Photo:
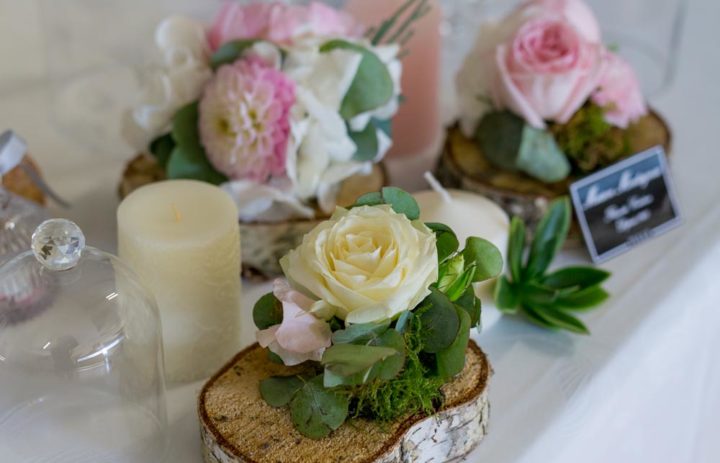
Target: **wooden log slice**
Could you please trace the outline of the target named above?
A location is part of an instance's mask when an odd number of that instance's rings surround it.
[[[302,367],[290,368],[268,362],[266,350],[255,345],[240,353],[208,382],[201,391],[198,404],[204,463],[327,463],[440,463],[457,459],[468,453],[486,436],[489,416],[487,388],[491,370],[487,357],[474,342],[470,340],[465,368],[452,382],[443,386],[444,404],[440,412],[431,417],[416,415],[384,425],[364,419],[354,419],[346,423],[325,439],[314,440],[303,437],[293,426],[289,410],[270,407],[261,399],[258,382],[271,376],[303,373]]]
[[[521,172],[512,172],[495,167],[487,159],[475,140],[465,137],[457,125],[448,130],[445,146],[437,167],[436,176],[447,187],[465,189],[485,196],[497,203],[511,216],[520,216],[528,225],[529,231],[533,230],[546,211],[550,202],[557,197],[568,194],[569,185],[579,179],[573,176],[561,182],[546,184]],[[671,146],[671,133],[667,124],[658,113],[652,111],[647,115],[629,127],[628,131],[631,153],[637,153],[658,145],[664,146],[666,153],[670,154]],[[567,245],[571,247],[581,245],[582,241],[578,224],[574,221],[572,225]]]
[[[329,217],[318,211],[316,219],[290,221],[274,223],[255,222],[251,223],[240,223],[242,262],[243,277],[255,280],[264,280],[273,278],[282,274],[279,262],[280,258],[299,245],[303,236]],[[165,173],[152,156],[145,154],[140,154],[131,160],[127,165],[118,188],[119,197],[123,198],[142,186],[165,179]],[[342,185],[337,199],[338,205],[345,207],[352,205],[359,196],[369,192],[378,191],[387,184],[387,174],[383,164],[375,164],[370,175],[357,175],[346,180]]]

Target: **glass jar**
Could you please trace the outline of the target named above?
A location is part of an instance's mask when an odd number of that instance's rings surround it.
[[[84,235],[76,225],[66,220],[55,219],[42,223],[32,236],[32,250],[19,255],[0,268],[0,432],[0,454],[3,462],[51,461],[55,463],[102,462],[162,462],[167,446],[167,423],[160,320],[154,299],[128,268],[113,256],[85,245]]]

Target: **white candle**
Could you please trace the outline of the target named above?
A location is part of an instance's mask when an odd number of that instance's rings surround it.
[[[423,191],[413,195],[417,201],[421,210],[421,219],[425,222],[438,222],[447,225],[455,231],[462,249],[468,237],[473,236],[483,238],[493,243],[501,252],[505,260],[509,233],[509,220],[507,215],[497,204],[482,196],[470,192],[458,190],[444,190],[433,178],[428,178],[435,190]],[[492,294],[494,280],[475,285],[476,293],[483,301],[485,306],[494,306]],[[489,313],[483,310],[483,327],[487,329],[491,325],[498,320],[497,313]]]
[[[117,212],[118,226],[119,256],[140,275],[141,280],[154,294],[159,306],[163,331],[166,377],[173,382],[191,381],[209,376],[234,354],[239,347],[240,296],[241,292],[240,269],[240,240],[236,206],[230,197],[217,187],[197,181],[176,180],[153,184],[135,191],[123,201]]]

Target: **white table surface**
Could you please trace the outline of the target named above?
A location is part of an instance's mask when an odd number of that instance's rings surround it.
[[[675,133],[673,170],[685,220],[684,226],[605,265],[614,275],[607,285],[613,296],[604,306],[584,317],[593,333],[591,338],[546,332],[512,318],[500,319],[494,308],[485,311],[488,328],[475,338],[488,353],[495,371],[491,384],[491,433],[467,461],[500,462],[720,462],[720,359],[720,286],[718,282],[720,256],[719,157],[716,141],[720,128],[720,42],[717,24],[720,17],[720,4],[714,0],[691,0],[674,86],[652,102],[668,119]],[[33,155],[39,160],[50,183],[74,203],[71,211],[53,210],[57,215],[71,218],[82,226],[91,244],[111,250],[115,248],[115,186],[125,158],[132,154],[120,145],[89,143],[83,135],[60,127],[48,94],[45,63],[46,49],[37,0],[0,0],[0,127],[12,127],[27,138]],[[193,463],[201,462],[195,400],[201,382],[168,390],[171,440],[170,462]],[[245,284],[245,340],[253,339],[249,314],[253,301],[267,288]],[[588,258],[580,252],[563,256],[564,261],[582,261]],[[418,186],[418,175],[403,183]],[[406,165],[394,165],[393,171],[408,170]]]

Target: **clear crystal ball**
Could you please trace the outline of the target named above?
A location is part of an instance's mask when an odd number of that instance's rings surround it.
[[[60,271],[72,268],[77,264],[85,247],[85,237],[80,227],[71,221],[63,219],[50,219],[39,225],[32,236],[32,250],[37,260],[48,269],[55,271]]]

